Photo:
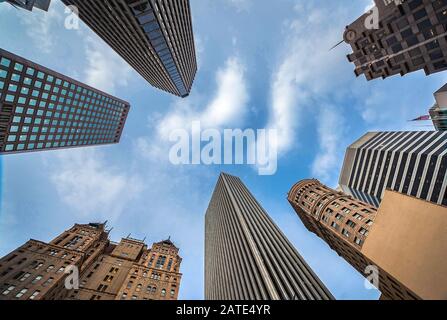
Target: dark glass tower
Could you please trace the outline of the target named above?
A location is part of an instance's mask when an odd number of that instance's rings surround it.
[[[348,56],[348,61],[355,63],[355,74],[359,76],[364,74],[367,80],[387,77],[399,74],[402,76],[408,73],[421,70],[427,75],[442,71],[447,70],[447,0],[374,0],[378,15],[377,25],[374,25],[371,13],[364,14],[346,28],[343,39],[352,46],[353,53]]]
[[[174,0],[170,1],[154,0],[110,0],[106,1],[86,0],[62,0],[67,5],[75,5],[78,9],[80,18],[124,59],[144,78],[153,86],[178,96],[184,97],[188,96],[197,70],[191,15],[189,0]]]
[[[264,210],[244,185],[239,178],[222,173],[219,178],[206,214],[205,223],[205,298],[209,300],[327,300],[333,299],[331,294]]]
[[[40,10],[48,11],[51,1],[52,0],[4,0],[0,0],[0,4],[2,2],[7,2],[15,7],[20,8],[22,8],[31,11],[35,8],[42,9]]]
[[[130,105],[126,102],[27,60],[4,50],[0,49],[0,154],[14,153],[107,144],[118,143],[129,111]]]

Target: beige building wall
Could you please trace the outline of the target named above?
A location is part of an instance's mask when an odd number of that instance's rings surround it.
[[[447,267],[447,207],[442,206],[387,190],[378,212],[372,229],[362,248],[362,253],[395,278],[399,280],[403,285],[415,292],[423,299],[447,299],[447,279],[446,275]]]

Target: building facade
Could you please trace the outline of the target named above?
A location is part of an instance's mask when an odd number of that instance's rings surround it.
[[[447,205],[447,132],[420,131],[416,132],[369,132],[347,148],[339,183],[344,192],[358,199],[378,207],[387,188],[391,190],[443,205]]]
[[[326,300],[333,299],[332,295],[311,269],[253,196],[238,178],[222,173],[219,178],[205,217],[205,300]]]
[[[142,77],[155,87],[181,97],[185,97],[189,95],[197,69],[190,5],[189,0],[164,1],[160,0],[112,0],[106,1],[84,0],[63,0],[64,5],[76,7],[80,18],[139,73]]]
[[[12,5],[17,8],[22,8],[31,11],[35,8],[37,8],[41,10],[48,11],[51,1],[52,0],[0,0],[0,4],[2,2],[6,2]]]
[[[447,0],[375,0],[375,11],[363,15],[347,27],[344,34],[344,40],[351,46],[353,53],[348,55],[348,60],[354,63],[356,76],[365,75],[366,79],[386,78],[398,74],[402,75],[419,70],[424,70],[427,75],[446,70],[447,66],[447,29],[446,25],[447,17]]]
[[[447,208],[393,191],[387,190],[381,207],[377,209],[371,205],[324,186],[316,179],[300,181],[292,187],[288,195],[288,200],[308,230],[314,233],[322,239],[335,251],[364,276],[376,277],[375,284],[382,293],[382,298],[394,300],[439,299],[447,299],[447,281],[442,272],[447,266],[446,258],[447,244],[445,232],[447,228]],[[431,239],[437,239],[435,244]]]
[[[57,237],[49,243],[33,240],[29,241],[6,256],[0,259],[0,300],[123,300],[177,300],[181,276],[179,270],[182,259],[178,254],[179,250],[169,239],[154,244],[150,248],[142,241],[128,237],[122,239],[119,244],[111,242],[104,224],[96,223],[89,224],[77,224]],[[74,286],[74,282],[67,278],[72,275],[71,271],[74,266],[79,273],[78,286]],[[72,285],[67,288],[66,281]]]
[[[119,143],[130,107],[128,103],[84,84],[4,50],[0,49],[0,154],[6,154],[97,145]]]
[[[436,102],[434,106],[430,110],[430,116],[434,126],[436,130],[441,131],[447,131],[447,84],[441,88],[434,94]]]

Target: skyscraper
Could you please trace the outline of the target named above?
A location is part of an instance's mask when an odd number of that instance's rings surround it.
[[[244,185],[239,178],[222,173],[219,178],[205,217],[205,298],[211,300],[219,299],[224,300],[322,300],[333,299],[331,294],[255,199]]]
[[[42,9],[40,10],[48,11],[51,1],[52,0],[0,0],[0,4],[2,2],[7,2],[14,6],[15,7],[22,8],[31,11],[35,8]]]
[[[189,95],[197,69],[190,5],[189,0],[164,1],[160,0],[112,0],[106,1],[84,0],[62,0],[68,6],[76,6],[79,13],[79,17],[139,73],[145,79],[153,86],[178,96],[185,97]]]
[[[430,115],[433,122],[434,127],[439,131],[447,131],[447,84],[441,88],[434,94],[436,101],[435,105],[430,109]]]
[[[447,225],[447,208],[393,191],[387,190],[382,203],[379,209],[322,185],[318,180],[303,180],[293,186],[288,195],[288,200],[308,230],[314,233],[322,239],[335,251],[363,275],[368,277],[382,293],[382,299],[403,300],[426,299],[447,299],[447,279],[444,275],[447,265],[447,239],[446,235]]]
[[[123,239],[118,243],[111,242],[107,231],[103,223],[92,223],[88,224],[77,224],[57,237],[49,243],[33,240],[29,241],[6,256],[0,259],[0,300],[25,300],[29,299],[42,300],[177,300],[181,277],[179,270],[182,258],[177,254],[179,250],[169,239],[155,243],[149,250],[143,241],[128,237]],[[77,267],[79,274],[78,288],[67,288],[65,284],[69,268]],[[66,281],[73,285],[73,281]]]
[[[358,199],[378,207],[386,189],[392,190],[443,205],[447,205],[447,132],[437,132],[419,131],[417,132],[371,132],[366,134],[347,148],[339,183],[344,192],[353,196]]]
[[[447,66],[447,31],[445,22],[447,21],[447,0],[374,0],[376,10],[372,13],[367,13],[345,28],[344,41],[352,46],[353,53],[348,56],[348,60],[354,63],[356,76],[364,74],[368,81],[380,77],[384,78],[398,74],[402,76],[411,72],[423,69],[427,75],[446,70]]]
[[[98,90],[4,50],[0,48],[0,154],[4,154],[96,145],[118,143],[120,139],[130,107],[129,103]]]

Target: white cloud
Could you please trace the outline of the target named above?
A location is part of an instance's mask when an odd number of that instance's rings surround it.
[[[312,175],[320,180],[335,188],[340,166],[341,168],[341,160],[345,151],[343,147],[345,145],[343,136],[346,124],[341,112],[332,105],[328,105],[320,108],[318,120],[318,134],[319,150],[312,165]]]
[[[327,9],[315,7],[311,4],[304,4],[294,7],[299,17],[292,21],[286,21],[284,25],[285,43],[283,56],[272,78],[271,85],[271,106],[268,127],[278,129],[278,150],[280,154],[288,151],[295,145],[297,132],[304,119],[305,113],[308,108],[315,108],[314,103],[325,94],[340,88],[340,84],[349,76],[349,72],[342,72],[343,66],[347,64],[345,56],[339,52],[329,51],[332,45],[340,41],[341,31],[333,26],[333,21],[329,21]]]
[[[239,11],[245,11],[249,9],[252,3],[252,0],[226,0],[229,4],[233,6]]]
[[[64,18],[63,14],[62,3],[58,3],[50,6],[48,12],[41,10],[34,10],[31,12],[24,10],[18,10],[17,13],[20,23],[24,25],[27,34],[35,46],[37,48],[44,53],[51,53],[57,42],[55,29],[63,27],[63,22]]]
[[[200,120],[203,127],[214,128],[220,128],[226,125],[240,124],[247,111],[247,104],[249,100],[248,90],[245,75],[245,67],[238,57],[231,57],[227,59],[224,67],[217,70],[216,79],[217,89],[213,97],[204,109],[197,109],[194,99],[179,100],[172,108],[173,111],[161,119],[157,129],[159,134],[163,139],[167,139],[172,130],[183,128],[189,128],[191,121]]]
[[[96,36],[87,36],[85,43],[85,51],[87,62],[88,62],[85,71],[85,82],[89,85],[93,87],[104,91],[113,94],[118,86],[127,86],[129,80],[133,71],[128,64],[109,47],[109,46]]]
[[[151,115],[149,122],[149,127],[155,131],[152,137],[140,137],[134,141],[134,145],[142,156],[153,161],[165,161],[168,159],[169,147],[169,136],[172,131],[179,129],[190,130],[193,121],[200,121],[202,129],[207,128],[222,129],[228,126],[235,127],[242,125],[245,116],[248,110],[249,94],[245,76],[245,66],[238,57],[233,56],[227,59],[224,66],[216,71],[216,81],[217,87],[215,93],[209,102],[205,104],[205,108],[197,108],[204,104],[199,97],[192,95],[186,99],[178,100],[171,107],[172,111],[163,116],[159,114]]]
[[[47,164],[51,164],[53,173],[50,178],[57,188],[59,196],[66,205],[81,218],[91,217],[108,219],[112,221],[120,216],[129,202],[139,195],[142,188],[142,183],[137,176],[134,176],[115,168],[108,163],[102,153],[91,148],[81,148],[64,151],[58,151],[55,161]]]

